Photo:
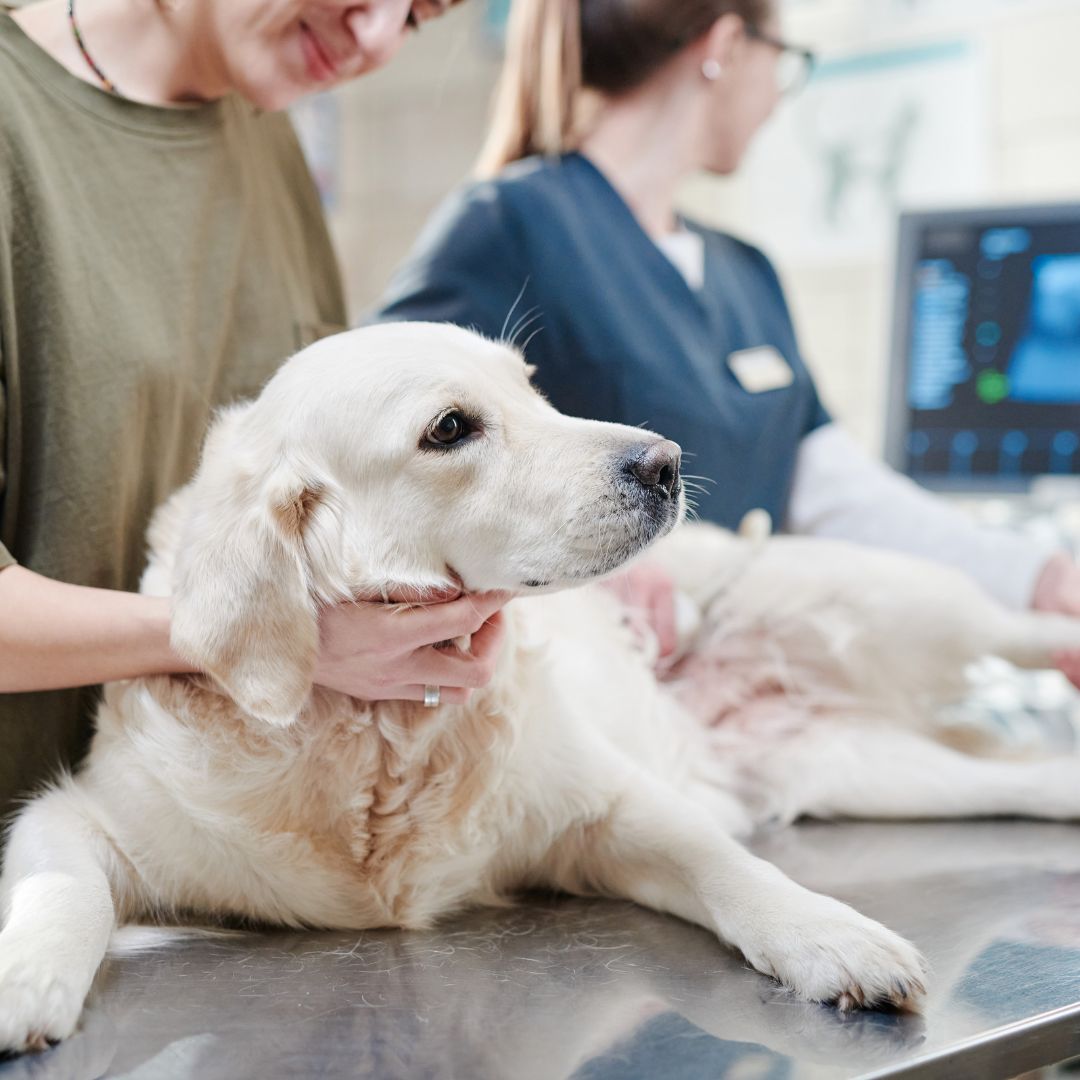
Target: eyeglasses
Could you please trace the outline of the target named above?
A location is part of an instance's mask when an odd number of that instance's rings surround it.
[[[779,38],[769,34],[752,25],[748,25],[745,30],[748,37],[774,48],[779,53],[776,76],[778,89],[783,96],[793,95],[802,89],[810,79],[816,60],[815,53],[809,49],[789,43]]]
[[[410,30],[417,31],[426,22],[444,13],[449,7],[454,5],[459,0],[415,0],[405,18],[405,27]]]

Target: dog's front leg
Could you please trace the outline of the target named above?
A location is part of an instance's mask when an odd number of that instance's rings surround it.
[[[0,1051],[36,1050],[73,1033],[92,981],[104,955],[115,924],[115,910],[109,881],[100,853],[104,841],[71,802],[67,793],[58,789],[35,801],[18,817],[9,838],[0,885],[3,925],[0,935]]]
[[[924,990],[925,963],[914,947],[896,934],[836,900],[807,890],[787,877],[776,867],[754,856],[715,827],[709,816],[673,790],[644,775],[637,775],[617,799],[606,817],[559,844],[552,869],[557,885],[570,891],[625,897],[705,926],[739,949],[756,969],[774,977],[808,1001],[835,1002],[842,1009],[883,1005],[910,1007]]]

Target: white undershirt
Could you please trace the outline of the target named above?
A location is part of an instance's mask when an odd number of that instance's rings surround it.
[[[798,449],[786,522],[780,523],[791,532],[864,543],[928,558],[963,570],[1000,601],[1012,608],[1030,608],[1037,578],[1057,546],[1001,529],[981,526],[963,512],[867,454],[841,426],[829,422],[803,438]],[[684,228],[656,239],[657,245],[695,290],[704,285],[704,241],[701,235]]]
[[[704,238],[699,234],[683,227],[655,238],[655,242],[661,251],[676,267],[692,289],[699,290],[704,286]]]

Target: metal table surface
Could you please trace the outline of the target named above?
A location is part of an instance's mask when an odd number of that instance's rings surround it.
[[[271,933],[187,942],[110,960],[97,981],[81,1030],[72,1040],[43,1054],[0,1063],[0,1080],[107,1076],[137,1078],[346,1077],[546,1080],[628,1078],[765,1080],[889,1076],[1001,1078],[1080,1053],[1080,827],[999,820],[951,824],[808,824],[761,837],[754,847],[803,883],[841,897],[917,942],[934,968],[923,1015],[865,1013],[842,1016],[827,1007],[798,1003],[699,928],[623,903],[555,897],[531,898],[517,907],[468,913],[431,932]]]

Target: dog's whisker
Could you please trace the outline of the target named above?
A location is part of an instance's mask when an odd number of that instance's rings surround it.
[[[542,311],[538,308],[533,308],[523,314],[511,330],[508,338],[504,339],[513,347],[517,348],[517,340],[524,331],[535,322],[543,317]]]
[[[522,299],[529,283],[529,276],[526,277],[519,292],[506,314],[498,340],[505,340],[506,330],[508,324],[518,304]]]
[[[515,342],[520,334],[522,327],[527,325],[536,319],[542,317],[542,312],[539,306],[535,306],[522,312],[521,316],[516,320],[509,332],[506,336],[511,343]]]
[[[541,325],[535,328],[525,341],[520,347],[520,350],[523,354],[528,352],[527,351],[528,346],[536,335],[540,333],[545,328]]]

